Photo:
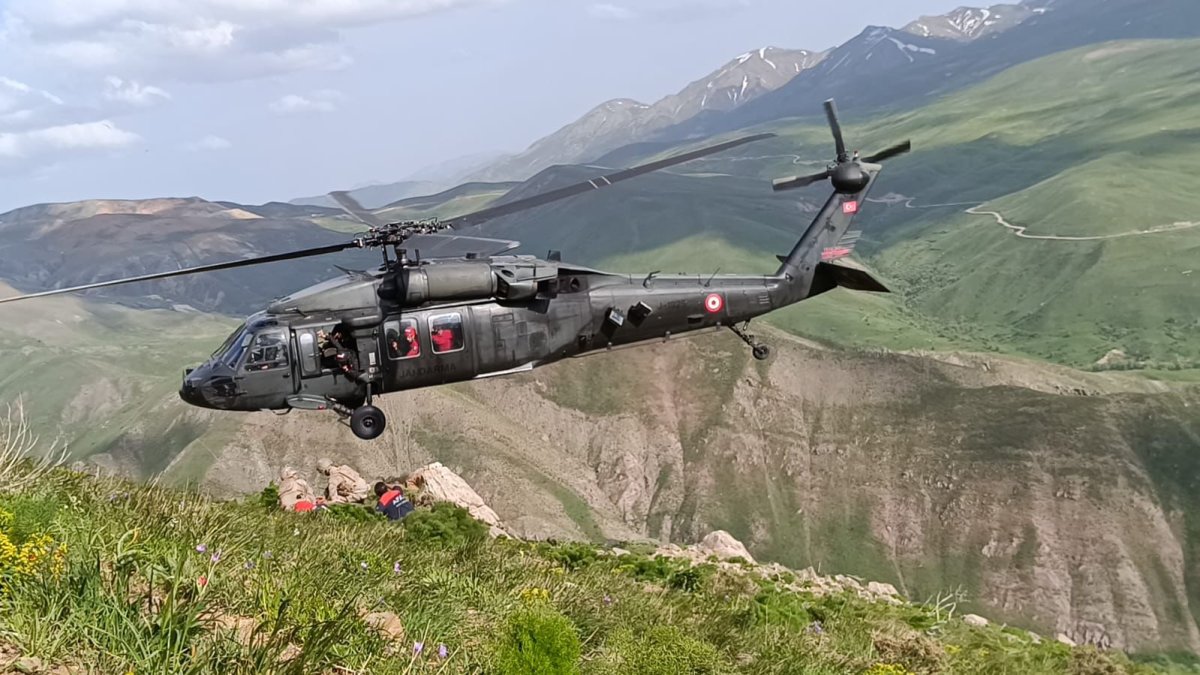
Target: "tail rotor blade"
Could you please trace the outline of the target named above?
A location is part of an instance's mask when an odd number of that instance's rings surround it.
[[[807,176],[796,176],[780,178],[773,181],[773,191],[779,191],[804,187],[813,183],[829,178],[831,172],[825,171],[820,173]]]
[[[837,160],[839,163],[847,161],[849,157],[847,153],[837,112],[836,104],[833,99],[828,99],[824,104],[827,117],[835,140],[837,155]]]
[[[901,154],[908,153],[911,149],[911,142],[907,140],[875,153],[861,160],[867,163],[877,163]]]

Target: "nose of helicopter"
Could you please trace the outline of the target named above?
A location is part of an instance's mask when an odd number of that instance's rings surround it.
[[[201,407],[210,407],[207,403],[201,390],[201,379],[193,374],[196,369],[189,368],[184,371],[183,381],[179,393],[182,400],[191,405]]]

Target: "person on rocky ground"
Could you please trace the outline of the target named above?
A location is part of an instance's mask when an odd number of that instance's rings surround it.
[[[314,501],[314,494],[307,481],[299,477],[298,472],[290,467],[286,467],[280,472],[279,495],[279,502],[282,509],[292,511],[298,510],[296,505],[301,505],[300,510],[311,507]]]
[[[348,465],[335,465],[328,459],[321,459],[318,463],[317,467],[320,472],[329,477],[326,493],[326,498],[329,504],[354,503],[363,503],[370,495],[371,487],[360,474]]]
[[[374,491],[377,498],[376,510],[380,511],[390,520],[399,520],[411,513],[414,507],[410,501],[406,498],[402,489],[399,485],[390,485],[380,480],[374,487]]]

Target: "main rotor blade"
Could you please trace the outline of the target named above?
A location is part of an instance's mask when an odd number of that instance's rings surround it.
[[[344,211],[361,222],[371,227],[383,227],[384,223],[374,216],[375,215],[364,207],[346,191],[334,191],[329,193],[330,197],[334,199]]]
[[[442,224],[455,228],[475,225],[490,219],[522,211],[547,204],[589,191],[603,188],[621,181],[719,152],[751,142],[777,136],[772,133],[763,133],[728,141],[671,157],[626,169],[568,186],[442,221]]]
[[[215,271],[321,255],[338,252],[358,246],[356,242],[345,243],[247,259],[211,264],[176,270],[88,284],[67,288],[41,292],[0,299],[0,304],[22,300],[68,293],[122,284],[161,279],[204,272]]]
[[[875,153],[861,160],[867,163],[877,163],[898,155],[911,151],[911,141],[907,140]]]
[[[795,176],[776,179],[773,182],[773,191],[779,191],[803,187],[824,179],[829,178],[830,174],[828,170],[823,172],[806,176]]]
[[[848,160],[848,156],[845,145],[834,99],[827,99],[824,104],[827,117],[835,140],[837,156],[837,161],[840,163]]]

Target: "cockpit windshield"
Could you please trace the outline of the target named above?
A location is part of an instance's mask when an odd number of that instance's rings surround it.
[[[234,344],[241,342],[242,337],[245,332],[246,327],[246,323],[242,323],[237,329],[233,331],[221,345],[209,357],[215,358],[224,353]]]

